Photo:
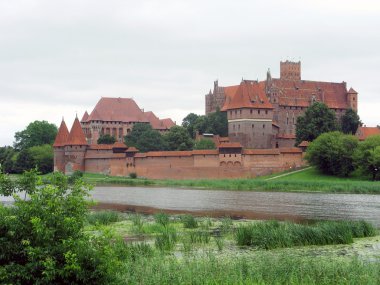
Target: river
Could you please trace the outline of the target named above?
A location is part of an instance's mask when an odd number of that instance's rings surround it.
[[[184,189],[141,187],[131,187],[97,186],[92,192],[93,199],[99,202],[97,208],[103,208],[151,213],[161,210],[173,213],[189,212],[199,215],[222,216],[228,216],[241,218],[264,219],[300,220],[328,219],[333,220],[347,219],[352,220],[365,220],[380,228],[380,195],[308,193],[262,192]]]

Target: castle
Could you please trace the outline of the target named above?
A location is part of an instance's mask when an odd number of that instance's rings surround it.
[[[349,107],[357,112],[358,104],[358,94],[353,88],[347,89],[346,82],[339,83],[301,80],[301,62],[280,61],[280,78],[272,78],[269,69],[265,81],[244,80],[238,85],[222,87],[215,80],[213,89],[205,97],[205,113],[214,112],[218,109],[227,112],[229,140],[233,142],[239,142],[244,148],[260,149],[290,147],[295,146],[295,135],[297,118],[304,113],[307,108],[315,102],[325,103],[330,109],[334,111],[338,120]]]
[[[92,144],[96,144],[100,136],[107,134],[113,136],[119,142],[123,142],[124,136],[130,133],[135,123],[149,123],[153,129],[157,130],[162,133],[167,131],[176,124],[169,118],[159,119],[152,111],[146,112],[140,108],[132,98],[112,98],[102,97],[98,102],[92,112],[89,114],[85,112],[81,120],[81,125],[85,135],[87,143]]]

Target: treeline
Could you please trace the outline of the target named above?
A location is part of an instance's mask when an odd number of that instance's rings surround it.
[[[4,172],[9,173],[23,173],[21,172],[37,167],[41,173],[48,173],[53,171],[53,157],[54,157],[52,145],[55,139],[57,132],[57,127],[53,124],[51,124],[46,121],[34,121],[27,126],[24,130],[17,132],[14,137],[15,139],[13,146],[8,146],[0,147],[0,164]]]
[[[310,144],[307,150],[306,157],[310,164],[314,165],[322,172],[326,174],[340,176],[347,176],[355,172],[360,175],[369,177],[373,180],[380,180],[380,135],[369,136],[366,140],[360,142],[356,136],[344,134],[336,131],[322,134]]]

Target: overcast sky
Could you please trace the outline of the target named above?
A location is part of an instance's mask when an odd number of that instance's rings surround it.
[[[263,80],[269,67],[273,77],[279,77],[279,61],[289,59],[302,61],[302,79],[339,82],[345,81],[359,93],[359,114],[365,124],[375,126],[380,123],[380,2],[376,0],[370,1],[307,0],[223,1],[185,1],[175,0],[139,1],[19,0],[0,0],[0,146],[12,144],[15,132],[24,129],[27,124],[35,120],[45,120],[59,125],[63,115],[70,129],[76,112],[80,118],[85,110],[91,111],[101,97],[132,97],[142,109],[154,111],[160,118],[171,117],[180,124],[184,116],[191,112],[204,114],[204,96],[213,85],[213,80],[218,79],[221,86],[238,84],[242,78]]]

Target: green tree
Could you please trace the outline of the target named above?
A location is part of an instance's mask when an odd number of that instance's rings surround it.
[[[2,168],[5,173],[10,173],[14,172],[13,167],[13,156],[15,155],[15,151],[13,147],[9,146],[3,146],[5,147],[0,147],[0,164]]]
[[[112,136],[108,134],[104,134],[106,135],[101,135],[97,141],[97,144],[114,144],[116,141],[115,137]]]
[[[34,146],[42,145],[47,144],[53,144],[54,141],[57,134],[57,127],[53,124],[51,124],[46,121],[34,121],[27,126],[23,131],[16,132],[14,146],[16,150],[24,150]]]
[[[316,102],[309,107],[305,112],[304,115],[298,117],[296,125],[296,146],[303,141],[312,141],[316,138],[321,134],[324,133],[338,130],[338,126],[336,118],[334,112],[329,109],[324,103]]]
[[[39,171],[45,174],[53,171],[54,163],[53,164],[54,156],[53,148],[50,144],[47,144],[39,146],[34,146],[28,149],[28,151],[31,157],[34,167],[37,167]]]
[[[35,170],[24,174],[20,179],[14,182],[6,175],[0,173],[0,194],[8,196],[14,195],[15,201],[12,207],[6,207],[0,204],[0,240],[1,244],[0,259],[0,284],[107,284],[116,276],[117,265],[108,245],[99,237],[90,236],[83,231],[88,205],[87,199],[89,187],[80,181],[69,187],[65,175],[58,173],[51,174],[49,185],[43,185]],[[17,194],[22,190],[26,191],[29,199],[24,199]]]
[[[200,140],[195,142],[194,145],[194,149],[197,150],[212,149],[216,149],[215,143],[212,140],[208,139],[202,139]]]
[[[167,142],[168,148],[168,149],[173,151],[176,150],[191,150],[193,146],[193,141],[190,136],[188,132],[184,127],[178,126],[173,126],[169,131],[169,132],[164,135],[165,141]]]
[[[182,127],[186,128],[189,133],[189,134],[194,140],[195,136],[195,124],[199,116],[193,113],[189,113],[183,120],[182,123]]]
[[[128,146],[134,146],[142,152],[153,151],[165,150],[167,147],[165,141],[163,137],[157,130],[153,130],[150,124],[136,123],[133,127],[131,133],[125,136],[125,144]]]
[[[380,135],[375,135],[373,136],[369,136],[364,142],[360,142],[354,154],[354,159],[356,167],[365,175],[371,175],[373,180],[378,180],[378,175],[380,171],[379,157],[380,147]]]
[[[361,124],[360,118],[356,112],[352,109],[351,108],[346,110],[345,114],[341,117],[341,122],[340,120],[341,125],[341,129],[343,133],[348,134],[356,134],[356,132],[358,128]]]
[[[15,159],[13,166],[13,171],[16,173],[21,173],[26,170],[29,170],[35,168],[35,164],[33,158],[30,153],[28,148],[26,149],[22,149],[21,151],[16,154]]]
[[[336,132],[331,132],[322,134],[311,143],[307,149],[306,158],[309,162],[322,172],[326,174],[346,176],[354,170],[354,152],[358,144],[358,140],[357,137],[350,135],[346,135],[340,132],[334,131]]]
[[[216,112],[211,113],[207,116],[208,118],[208,126],[206,131],[215,134],[222,136],[228,136],[228,126],[227,113],[225,112],[221,112],[219,108],[215,111]]]

